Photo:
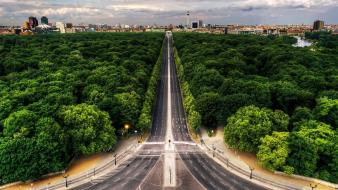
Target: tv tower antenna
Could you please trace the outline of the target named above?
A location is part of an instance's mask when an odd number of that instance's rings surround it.
[[[187,11],[186,15],[187,15],[186,23],[186,27],[189,28],[190,23],[189,19],[190,15],[190,11]]]

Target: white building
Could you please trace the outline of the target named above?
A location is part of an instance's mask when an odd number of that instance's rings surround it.
[[[65,24],[62,22],[56,22],[56,28],[58,28],[61,34],[62,33],[66,33],[66,31]]]

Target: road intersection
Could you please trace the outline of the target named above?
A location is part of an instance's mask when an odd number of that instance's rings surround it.
[[[203,150],[192,141],[189,134],[184,111],[174,56],[172,34],[168,31],[165,41],[166,45],[163,49],[163,64],[161,68],[161,75],[153,118],[152,128],[150,136],[146,142],[127,160],[119,165],[116,169],[102,176],[98,177],[72,189],[76,190],[81,189],[105,190],[112,189],[117,190],[156,189],[180,189],[184,190],[215,189],[231,189],[238,190],[242,189],[253,190],[267,189],[257,185],[246,179],[237,176],[227,170],[221,165],[208,156]]]

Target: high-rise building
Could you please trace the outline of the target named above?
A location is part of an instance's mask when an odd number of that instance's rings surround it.
[[[33,16],[29,17],[29,22],[30,28],[36,28],[34,27],[38,26],[38,19],[37,21],[36,17],[31,17]]]
[[[41,24],[49,25],[48,24],[48,18],[46,16],[42,16],[44,17],[41,17]]]
[[[324,29],[324,21],[318,20],[317,19],[314,23],[313,28],[315,30],[320,30]]]
[[[198,27],[201,28],[203,27],[203,22],[204,21],[200,20],[198,22]]]
[[[61,34],[62,33],[66,33],[65,28],[65,24],[62,22],[56,22],[56,28],[58,28]]]
[[[197,28],[202,28],[203,26],[203,21],[201,20],[197,20],[199,21],[192,21],[191,23],[191,27],[196,29]]]
[[[193,29],[199,28],[198,27],[198,21],[192,21],[191,26]]]

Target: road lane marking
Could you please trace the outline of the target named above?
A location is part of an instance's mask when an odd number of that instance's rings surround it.
[[[168,31],[166,35],[167,39],[167,53],[168,51],[167,57],[168,55],[167,66],[168,70],[167,71],[167,120],[167,126],[165,142],[164,167],[163,166],[164,180],[164,187],[172,187],[176,186],[176,156],[174,144],[172,143],[174,139],[173,137],[172,128],[172,122],[174,123],[175,122],[172,117],[172,108],[171,101],[172,97],[171,86],[171,77],[170,64],[171,60],[170,49],[170,45],[171,33],[169,32]],[[175,113],[175,106],[173,110]]]

